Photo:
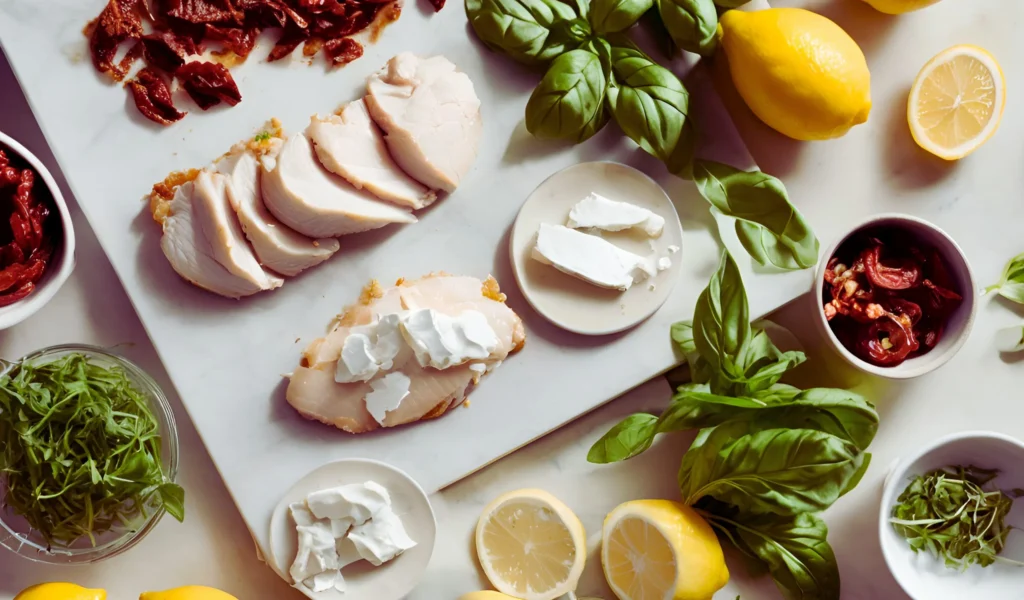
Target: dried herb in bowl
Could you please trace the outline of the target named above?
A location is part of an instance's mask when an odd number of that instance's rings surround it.
[[[184,516],[184,490],[168,479],[162,467],[159,423],[149,405],[146,394],[137,388],[122,367],[94,364],[82,353],[73,353],[45,363],[18,363],[0,378],[0,481],[4,505],[22,518],[45,539],[48,546],[69,547],[86,537],[94,547],[100,535],[117,530],[138,530],[156,510],[163,509],[180,521]]]
[[[998,471],[969,465],[947,467],[916,476],[899,497],[893,509],[890,522],[899,534],[906,538],[914,552],[926,551],[943,560],[947,567],[964,569],[973,564],[988,566],[998,561],[1022,564],[999,556],[1011,528],[1005,524],[1005,519],[1012,507],[1013,499],[998,489],[984,489],[998,476]]]

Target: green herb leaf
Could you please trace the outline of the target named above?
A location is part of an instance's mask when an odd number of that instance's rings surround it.
[[[743,283],[738,268],[728,252],[722,252],[719,267],[698,299],[694,310],[693,331],[693,342],[700,356],[706,360],[711,370],[727,380],[735,381],[743,377],[748,343],[752,335],[749,319],[749,310]],[[712,391],[720,392],[719,386],[712,384]]]
[[[986,294],[994,291],[1005,298],[1013,302],[1020,304],[1024,304],[1024,252],[1012,258],[1005,267],[999,282],[986,288],[983,293]]]
[[[468,19],[478,38],[493,51],[501,53],[527,65],[544,65],[560,55],[579,46],[590,34],[589,24],[570,4],[555,0],[465,0],[465,7]]]
[[[616,33],[621,32],[631,27],[652,7],[654,0],[592,0],[590,6],[589,21],[594,32],[598,34]]]
[[[185,496],[184,490],[180,485],[173,483],[164,483],[157,487],[157,492],[165,510],[173,517],[180,522],[183,522],[185,514],[184,500]]]
[[[996,336],[996,344],[998,351],[1006,353],[1014,353],[1024,350],[1024,325],[1017,325],[998,329]]]
[[[270,140],[272,134],[268,131],[262,131],[252,138],[254,142],[261,142]]]
[[[743,171],[724,164],[701,160],[694,164],[694,179],[701,194],[723,215],[736,219],[736,233],[747,252],[761,265],[773,265],[782,269],[795,270],[813,267],[818,260],[819,243],[805,219],[790,202],[784,186],[779,180],[760,171]]]
[[[612,48],[613,84],[608,88],[607,97],[613,117],[625,134],[647,152],[663,161],[672,173],[685,172],[691,164],[695,142],[692,127],[689,121],[689,95],[680,80],[669,70],[657,64],[636,47],[617,44]]]
[[[608,120],[603,101],[605,96],[607,77],[598,54],[586,49],[575,49],[559,56],[553,61],[544,77],[531,96],[526,107],[526,125],[528,130],[537,137],[566,139],[581,142],[595,134]]]
[[[717,37],[718,15],[714,0],[657,0],[657,6],[663,22],[676,45],[685,50],[705,56],[711,56],[717,47]]]
[[[644,413],[638,413],[628,417],[614,427],[592,446],[587,457],[588,462],[602,464],[617,462],[631,458],[647,450],[650,446],[654,439],[659,419],[653,415]]]

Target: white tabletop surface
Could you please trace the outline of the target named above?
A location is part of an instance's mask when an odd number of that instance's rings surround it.
[[[785,176],[792,190],[828,190],[821,200],[836,204],[839,219],[845,206],[866,194],[893,194],[889,209],[920,213],[943,223],[964,246],[980,283],[996,279],[1006,258],[1020,251],[1021,195],[1020,144],[1024,115],[1013,107],[1013,83],[1024,68],[1023,39],[1012,31],[1019,19],[1002,19],[993,11],[959,23],[956,8],[972,0],[949,0],[922,14],[921,21],[884,22],[852,0],[777,3],[814,5],[873,42],[864,44],[875,72],[875,125],[838,142],[795,148],[740,118],[740,126],[760,164]],[[871,469],[857,488],[825,514],[843,576],[843,598],[857,600],[904,598],[882,562],[877,539],[878,498],[888,466],[900,455],[934,437],[964,429],[991,429],[1024,438],[1024,412],[1017,398],[1022,364],[1001,358],[992,346],[995,329],[1021,321],[1023,313],[1000,301],[983,301],[972,336],[962,350],[945,368],[921,380],[895,384],[858,376],[827,351],[805,317],[811,301],[805,297],[776,314],[777,320],[797,332],[812,358],[799,372],[807,385],[854,386],[877,403],[883,423],[871,450],[875,455]],[[432,497],[439,520],[438,542],[430,568],[412,600],[454,600],[460,593],[487,587],[476,566],[469,539],[481,507],[501,492],[520,487],[542,487],[562,498],[579,514],[588,529],[592,548],[601,518],[619,502],[640,497],[676,498],[675,475],[684,438],[668,438],[639,459],[612,467],[586,464],[586,450],[611,424],[632,411],[658,408],[669,396],[668,386],[658,379]],[[257,560],[249,534],[190,423],[171,393],[178,410],[182,448],[181,482],[188,490],[186,523],[165,520],[142,544],[124,556],[96,566],[70,569],[39,566],[0,552],[0,600],[9,600],[23,587],[46,580],[68,580],[108,589],[112,600],[132,600],[142,591],[192,583],[218,586],[244,600],[283,599],[298,597]],[[956,166],[940,165],[915,151],[898,116],[899,88],[904,92],[920,64],[937,51],[956,42],[978,42],[996,52],[1011,81],[1011,101],[1001,133],[980,153]],[[168,392],[172,388],[128,300],[89,227],[75,207],[79,247],[77,272],[49,306],[25,323],[0,334],[0,356],[15,357],[45,345],[78,341],[104,345],[127,344],[123,351],[153,374]],[[0,128],[32,149],[60,176],[4,62],[0,64]],[[715,598],[772,598],[770,581],[750,577],[738,561],[730,560],[734,580]],[[603,585],[596,556],[592,555],[579,591],[612,598]],[[1019,0],[990,1],[1005,8]],[[1015,200],[997,205],[995,195]],[[909,55],[894,64],[897,53]],[[770,153],[769,142],[781,149]],[[840,173],[842,159],[850,165]]]

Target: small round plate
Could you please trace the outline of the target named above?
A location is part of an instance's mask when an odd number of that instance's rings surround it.
[[[675,207],[659,184],[637,169],[616,162],[589,162],[571,166],[552,175],[533,191],[521,208],[513,227],[510,243],[510,254],[514,273],[522,292],[533,308],[554,324],[572,332],[588,335],[612,334],[631,328],[655,313],[666,301],[681,273],[681,252],[670,253],[669,247],[682,247],[682,229]],[[661,237],[651,238],[634,230],[619,232],[601,232],[601,237],[628,251],[644,256],[652,254],[669,257],[673,265],[652,278],[637,283],[625,292],[600,288],[532,259],[531,253],[541,223],[565,225],[572,206],[593,192],[614,200],[628,202],[652,211],[666,219]]]
[[[348,589],[343,593],[332,590],[316,594],[304,589],[298,590],[315,600],[400,600],[411,592],[425,571],[432,555],[436,536],[436,523],[434,514],[426,493],[410,476],[398,469],[382,462],[365,459],[345,459],[326,464],[313,471],[294,484],[274,510],[271,521],[269,542],[271,554],[267,562],[275,572],[291,585],[289,570],[297,551],[297,538],[294,523],[290,517],[289,505],[303,500],[312,492],[342,485],[373,481],[388,489],[394,512],[400,517],[407,533],[418,545],[378,568],[365,561],[361,561],[342,570]]]

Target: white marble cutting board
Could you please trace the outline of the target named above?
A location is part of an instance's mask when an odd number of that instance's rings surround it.
[[[364,456],[389,462],[411,473],[428,491],[439,489],[669,368],[677,361],[667,333],[670,323],[686,317],[718,261],[719,247],[707,206],[689,183],[668,175],[662,165],[639,150],[612,125],[593,140],[574,148],[533,139],[522,124],[523,107],[539,76],[484,50],[469,33],[462,5],[456,0],[436,16],[424,1],[410,1],[401,17],[358,62],[330,73],[320,64],[263,64],[266,46],[234,73],[244,98],[239,107],[202,112],[188,102],[180,102],[191,114],[167,129],[142,119],[121,87],[110,84],[91,67],[81,29],[100,11],[104,0],[0,0],[0,40],[61,167],[141,318],[188,411],[258,543],[265,546],[270,513],[280,494],[307,471],[336,458]],[[342,251],[327,263],[287,282],[281,290],[238,301],[219,298],[183,282],[171,270],[158,247],[159,229],[149,216],[142,197],[171,170],[203,166],[270,117],[279,117],[290,132],[303,128],[312,112],[326,112],[359,95],[365,77],[393,55],[404,50],[448,56],[472,77],[482,101],[485,126],[479,159],[457,193],[420,214],[420,223],[342,238]],[[295,367],[300,352],[371,277],[386,281],[440,270],[483,277],[493,272],[528,327],[527,347],[490,376],[472,396],[472,405],[431,423],[356,437],[302,419],[285,403],[283,374]],[[596,339],[562,332],[533,312],[516,289],[507,254],[509,227],[530,190],[554,172],[577,161],[618,160],[642,169],[662,183],[677,206],[684,226],[683,274],[666,306],[637,329]],[[694,81],[715,157],[746,167],[750,159],[707,82]],[[756,276],[745,266],[755,314],[765,313],[801,293],[809,284],[810,273]]]

